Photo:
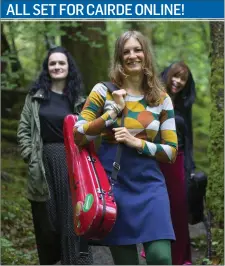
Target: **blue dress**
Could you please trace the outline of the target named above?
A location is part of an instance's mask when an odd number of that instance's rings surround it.
[[[126,245],[142,243],[162,239],[169,239],[174,240],[175,238],[171,221],[169,201],[165,181],[156,160],[143,155],[138,154],[136,150],[123,145],[122,154],[120,164],[121,167],[116,181],[113,181],[113,191],[117,205],[118,210],[116,222],[112,230],[102,242],[105,245]],[[109,177],[111,176],[112,167],[115,157],[117,145],[102,142],[98,154],[101,161]]]

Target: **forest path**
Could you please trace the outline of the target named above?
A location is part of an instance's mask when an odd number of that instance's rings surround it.
[[[107,247],[94,246],[92,247],[94,259],[94,265],[113,265],[113,261],[111,256],[109,248]],[[203,223],[198,223],[200,224],[193,225],[189,225],[190,235],[192,241],[197,237],[204,235],[206,235],[206,233],[205,228]],[[192,258],[193,264],[196,264],[196,261],[205,257],[205,255],[202,251],[192,247]],[[139,256],[139,260],[141,265],[146,265],[145,259],[141,258],[140,256],[140,252],[142,248],[142,245],[138,245]]]

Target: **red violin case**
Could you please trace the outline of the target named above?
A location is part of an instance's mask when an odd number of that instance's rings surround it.
[[[79,236],[83,236],[88,239],[99,240],[105,237],[111,230],[116,221],[117,207],[111,190],[111,186],[105,171],[95,152],[93,141],[85,148],[78,148],[74,141],[73,128],[77,120],[77,115],[68,115],[64,121],[64,138],[69,176],[69,180],[72,199],[74,218],[74,225],[75,233]]]

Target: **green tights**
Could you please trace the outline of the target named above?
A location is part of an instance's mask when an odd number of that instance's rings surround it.
[[[158,241],[147,242],[143,244],[146,256],[146,261],[147,265],[172,265],[171,252],[171,244],[170,240],[156,240]],[[137,246],[135,245],[125,245],[123,246],[111,246],[110,249],[114,262],[115,265],[138,265],[139,263],[138,255],[137,250]]]

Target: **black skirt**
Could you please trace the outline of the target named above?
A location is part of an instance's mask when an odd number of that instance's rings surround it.
[[[87,247],[87,242],[79,237],[75,235],[73,225],[73,212],[69,186],[67,165],[66,160],[65,148],[63,143],[50,143],[44,145],[43,152],[43,161],[44,165],[51,198],[45,202],[37,202],[31,201],[32,212],[37,246],[39,259],[41,265],[51,265],[61,261],[61,265],[89,265],[93,264],[93,259],[91,249],[91,247]],[[84,249],[86,245],[87,255],[81,255],[80,251],[80,247]]]

